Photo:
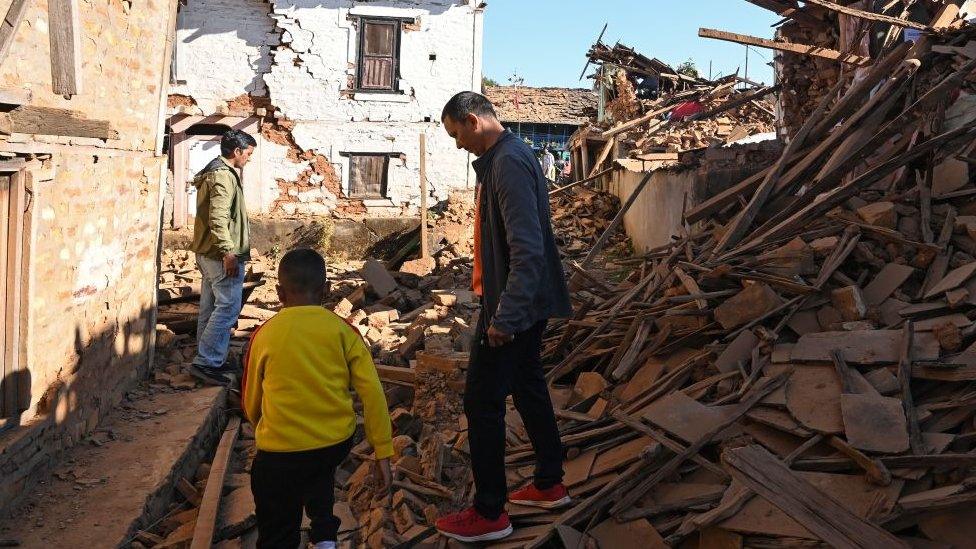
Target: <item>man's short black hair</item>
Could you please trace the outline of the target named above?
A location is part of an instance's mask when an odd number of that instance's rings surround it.
[[[232,129],[223,134],[221,141],[221,154],[226,158],[230,158],[236,149],[240,149],[245,150],[249,147],[256,147],[256,140],[250,135],[240,130]]]
[[[315,250],[308,248],[299,248],[287,252],[280,261],[279,268],[279,284],[288,292],[298,294],[313,295],[324,290],[326,282],[326,264],[324,258]]]
[[[478,116],[489,116],[497,118],[494,108],[490,101],[484,96],[478,93],[469,91],[465,91],[457,94],[451,98],[443,108],[441,120],[443,120],[448,117],[455,121],[460,122],[464,121],[468,114],[474,114]]]

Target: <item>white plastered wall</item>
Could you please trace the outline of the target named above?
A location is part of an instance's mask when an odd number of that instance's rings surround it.
[[[483,27],[482,7],[470,0],[413,1],[401,0],[358,1],[338,0],[190,0],[183,13],[178,34],[177,77],[187,83],[175,87],[172,92],[191,96],[205,113],[244,93],[269,96],[279,115],[295,123],[291,135],[300,149],[328,157],[341,181],[343,193],[348,192],[348,159],[339,153],[396,153],[404,156],[390,159],[387,200],[368,201],[366,206],[378,208],[419,204],[419,134],[427,134],[427,177],[432,196],[443,200],[453,189],[474,188],[469,155],[457,149],[440,124],[440,109],[458,91],[480,89]],[[362,94],[349,89],[356,72],[358,39],[355,18],[361,15],[404,19],[400,50],[399,93]],[[310,164],[288,159],[288,146],[264,143],[261,159],[262,180],[269,188],[275,180],[292,181]],[[335,205],[335,196],[323,187],[320,193],[303,191],[301,211],[323,212]],[[262,191],[263,203],[249,207],[265,212],[290,197],[274,197]]]

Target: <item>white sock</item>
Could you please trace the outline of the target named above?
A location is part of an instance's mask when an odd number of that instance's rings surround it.
[[[336,542],[332,541],[322,541],[314,544],[314,549],[336,549]]]

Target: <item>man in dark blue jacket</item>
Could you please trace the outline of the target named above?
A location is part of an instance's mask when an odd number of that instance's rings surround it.
[[[477,177],[473,288],[481,297],[482,308],[467,373],[464,404],[476,491],[473,507],[437,520],[437,527],[443,534],[469,543],[503,538],[513,531],[504,508],[506,499],[519,504],[553,508],[571,503],[562,479],[562,447],[549,394],[541,366],[541,342],[548,318],[571,316],[572,311],[562,266],[552,230],[547,182],[531,148],[501,125],[489,100],[475,92],[462,92],[453,97],[444,108],[441,122],[458,147],[479,156],[473,164]],[[510,393],[522,418],[537,457],[534,481],[508,496],[504,463],[506,398]]]

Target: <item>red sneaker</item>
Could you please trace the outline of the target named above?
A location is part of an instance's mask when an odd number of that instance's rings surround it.
[[[509,536],[513,531],[508,515],[504,511],[496,520],[490,520],[484,517],[472,507],[460,512],[442,517],[437,520],[435,526],[440,533],[448,537],[464,542],[472,542],[498,540]]]
[[[570,504],[572,501],[568,494],[566,487],[561,483],[544,490],[538,489],[534,484],[530,483],[529,485],[510,494],[509,501],[516,504],[539,507],[547,509],[562,507]]]

